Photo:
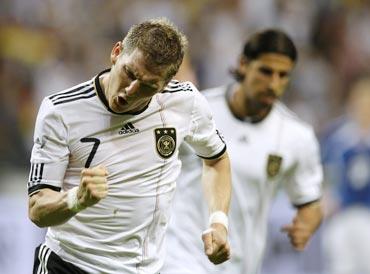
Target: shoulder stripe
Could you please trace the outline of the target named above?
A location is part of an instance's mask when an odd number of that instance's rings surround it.
[[[181,83],[177,82],[178,83],[172,82],[171,82],[164,88],[166,89],[170,89],[177,88],[181,86]]]
[[[172,85],[167,85],[167,87],[161,92],[164,93],[171,93],[183,91],[190,91],[192,92],[193,90],[190,84],[186,82],[184,83],[179,83],[178,81],[178,84]]]
[[[69,96],[65,98],[63,98],[66,100],[57,100],[51,102],[55,105],[71,102],[82,99],[87,99],[96,96],[96,94],[93,86],[87,90],[77,94],[71,95],[73,96]],[[65,99],[67,98],[69,99]]]
[[[177,80],[174,79],[172,80],[167,84],[170,85],[178,85],[180,82]]]
[[[89,83],[84,83],[77,86],[75,86],[66,90],[64,90],[50,96],[49,97],[51,100],[59,96],[64,95],[71,94],[84,88],[89,86],[93,86],[93,82],[91,81],[87,82]]]
[[[91,85],[87,85],[89,86],[86,86],[81,89],[76,90],[67,94],[60,94],[56,97],[52,98],[48,98],[53,102],[60,101],[62,99],[68,98],[82,94],[86,94],[90,92],[88,91],[92,91],[90,90],[95,88]]]

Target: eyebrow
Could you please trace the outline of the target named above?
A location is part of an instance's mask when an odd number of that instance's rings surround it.
[[[259,67],[259,70],[263,72],[267,72],[268,74],[272,74],[274,71],[274,69],[266,65],[261,65],[263,66]],[[291,70],[280,70],[276,72],[281,76],[291,75],[289,74],[291,74]]]
[[[141,84],[146,85],[144,86],[148,86],[152,88],[157,89],[158,87],[158,85],[157,85],[155,80],[145,81],[143,81],[141,77],[136,72],[126,65],[124,65],[124,69],[133,75],[134,75],[135,79],[139,80]]]

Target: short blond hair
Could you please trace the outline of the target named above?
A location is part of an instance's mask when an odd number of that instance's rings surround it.
[[[172,78],[177,72],[182,62],[188,44],[186,36],[181,32],[178,29],[173,23],[166,18],[155,18],[132,26],[122,42],[124,52],[130,54],[136,49],[139,49],[144,55],[148,66],[152,69],[168,69],[168,78]]]

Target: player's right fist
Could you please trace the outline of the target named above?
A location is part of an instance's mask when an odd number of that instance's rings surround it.
[[[106,168],[100,165],[92,168],[86,168],[81,171],[81,175],[79,188],[77,194],[78,203],[83,207],[88,207],[93,205],[97,203],[102,199],[106,197],[108,192],[108,187],[107,180],[108,172]]]
[[[228,233],[226,228],[224,225],[217,223],[213,223],[210,228],[203,232],[202,237],[205,252],[209,260],[216,265],[224,262],[230,259],[230,246],[228,240]]]

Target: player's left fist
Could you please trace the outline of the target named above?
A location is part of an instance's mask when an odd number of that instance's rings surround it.
[[[202,238],[204,245],[204,250],[207,256],[212,263],[216,264],[220,264],[230,259],[230,246],[228,240],[228,233],[226,228],[224,225],[217,223],[213,223],[210,228],[203,232]]]
[[[310,226],[306,225],[304,221],[299,219],[298,217],[295,217],[292,222],[291,224],[283,226],[281,230],[281,231],[286,233],[289,238],[292,245],[295,249],[299,251],[303,251],[313,233],[309,227]]]

